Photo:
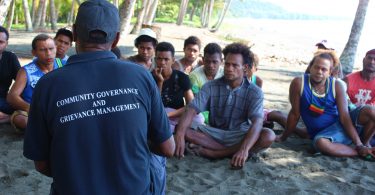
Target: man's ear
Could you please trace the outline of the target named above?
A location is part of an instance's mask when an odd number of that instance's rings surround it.
[[[76,30],[76,26],[74,23],[72,28],[73,38],[73,42],[76,42],[77,38]]]
[[[33,49],[32,48],[31,53],[33,56],[37,56],[35,54],[35,50]]]
[[[249,65],[248,64],[244,64],[243,66],[243,70],[247,70],[249,67]]]
[[[112,44],[111,49],[115,48],[117,45],[120,39],[120,33],[118,32],[117,31],[116,36]]]

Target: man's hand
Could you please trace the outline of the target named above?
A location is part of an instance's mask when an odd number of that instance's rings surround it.
[[[242,168],[244,165],[248,157],[248,151],[243,150],[245,149],[241,149],[235,153],[232,158],[231,163],[232,168],[238,169],[236,168]]]
[[[175,156],[180,159],[184,157],[185,142],[185,138],[184,135],[179,135],[181,134],[177,133],[174,135],[175,143],[176,143]]]
[[[155,76],[158,83],[161,83],[159,82],[163,83],[164,81],[164,79],[162,75],[162,70],[164,69],[156,67],[153,71],[154,76]]]
[[[368,156],[366,155],[370,155],[375,158],[375,149],[374,147],[372,148],[367,147],[362,145],[363,146],[357,146],[356,149],[359,155],[363,157]]]

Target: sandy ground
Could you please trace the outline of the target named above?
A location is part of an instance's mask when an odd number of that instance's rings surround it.
[[[250,159],[242,170],[231,170],[229,164],[230,159],[214,160],[209,160],[190,155],[181,160],[169,159],[167,166],[167,194],[288,194],[375,194],[375,164],[358,159],[344,158],[335,158],[318,155],[313,155],[307,152],[310,147],[310,141],[292,137],[282,144],[276,143],[264,153]],[[251,43],[255,43],[253,50],[260,56],[261,62],[258,74],[264,81],[263,88],[265,95],[265,107],[288,112],[290,107],[288,101],[288,89],[291,79],[296,76],[301,75],[305,68],[305,64],[312,54],[308,49],[302,51],[296,47],[288,47],[287,40],[281,36],[276,38],[268,39],[266,33],[269,31],[262,29],[254,29],[252,34],[257,35],[255,40],[248,39]],[[23,136],[18,134],[7,124],[1,124],[0,129],[0,194],[48,194],[51,179],[43,176],[34,170],[32,162],[23,157],[22,153],[23,141]],[[229,42],[219,39],[227,34],[214,34],[205,30],[186,27],[181,27],[171,24],[157,24],[162,27],[161,41],[171,41],[176,46],[177,55],[181,55],[183,40],[189,35],[198,35],[203,41],[204,45],[209,42],[216,41],[223,45]],[[35,33],[11,32],[9,50],[14,51],[21,59],[22,64],[26,64],[30,59],[31,40]],[[134,35],[126,35],[120,42],[120,49],[126,56],[134,53],[133,46]],[[301,48],[309,48],[308,42],[300,43]],[[279,134],[281,128],[277,126],[277,131]],[[75,53],[73,48],[70,53]]]

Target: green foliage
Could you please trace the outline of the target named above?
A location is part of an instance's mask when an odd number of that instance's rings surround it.
[[[179,11],[179,5],[173,4],[160,4],[156,13],[156,17],[158,18],[175,19],[177,18]]]

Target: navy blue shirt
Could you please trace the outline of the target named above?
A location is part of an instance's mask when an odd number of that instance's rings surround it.
[[[17,73],[20,68],[20,64],[17,57],[14,53],[7,51],[3,51],[0,61],[0,98],[1,98],[5,99],[12,82],[12,80],[15,80],[16,78]]]
[[[148,138],[157,145],[171,137],[167,115],[164,110],[158,89],[150,73],[140,66],[135,64],[118,60],[109,50],[99,52],[92,52],[71,56],[65,66],[46,75],[40,79],[34,91],[29,117],[28,126],[25,133],[24,150],[25,157],[37,161],[50,161],[54,183],[53,190],[59,194],[149,194],[151,185],[150,176],[150,153],[147,142]]]

